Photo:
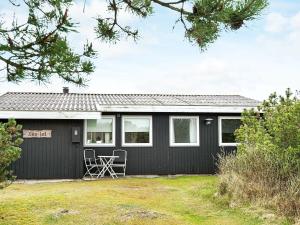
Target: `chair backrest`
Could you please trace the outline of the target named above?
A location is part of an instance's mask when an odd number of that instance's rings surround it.
[[[125,150],[120,149],[116,150],[113,150],[113,155],[116,156],[120,156],[113,161],[117,163],[122,163],[126,164],[127,158],[127,151]]]
[[[93,149],[84,149],[84,158],[85,164],[89,164],[96,163],[96,159],[95,150]]]

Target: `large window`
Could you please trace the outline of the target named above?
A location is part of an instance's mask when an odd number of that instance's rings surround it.
[[[115,144],[115,117],[113,116],[103,116],[98,120],[94,119],[90,119],[85,121],[85,146],[114,146]]]
[[[219,117],[219,145],[222,146],[234,146],[237,144],[236,141],[234,133],[241,125],[241,118],[239,117]]]
[[[122,119],[122,145],[125,146],[152,146],[152,117],[150,116],[123,116]]]
[[[170,119],[170,146],[198,146],[199,144],[199,117],[195,116],[171,116]]]

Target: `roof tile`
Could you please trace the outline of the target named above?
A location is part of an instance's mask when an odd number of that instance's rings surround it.
[[[97,105],[108,106],[126,105],[133,106],[131,105],[138,106],[232,106],[255,107],[261,102],[238,95],[175,95],[153,94],[92,94],[70,93],[66,94],[60,93],[44,93],[22,92],[8,92],[0,97],[0,111],[97,111]]]

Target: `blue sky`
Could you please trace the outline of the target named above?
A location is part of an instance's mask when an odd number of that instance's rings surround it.
[[[72,92],[113,93],[165,93],[188,94],[239,94],[261,100],[265,98],[273,91],[281,93],[288,87],[295,91],[300,89],[300,78],[299,74],[300,62],[300,1],[292,0],[270,0],[270,5],[264,12],[257,21],[248,22],[244,28],[235,32],[224,33],[217,42],[213,44],[203,53],[184,38],[184,31],[179,24],[173,29],[174,22],[177,18],[175,13],[165,9],[155,7],[155,13],[147,19],[141,19],[133,17],[124,13],[121,18],[124,23],[131,24],[139,28],[141,37],[137,44],[130,41],[123,40],[116,45],[103,44],[94,39],[91,15],[94,16],[98,13],[104,12],[104,2],[99,0],[89,0],[84,14],[82,13],[83,1],[79,1],[72,7],[70,12],[76,22],[80,22],[79,33],[71,36],[71,44],[76,47],[85,42],[87,38],[94,41],[96,47],[99,52],[99,56],[95,63],[97,69],[90,77],[89,87],[81,88],[67,84],[56,78],[51,80],[51,84],[41,85],[30,82],[23,82],[19,85],[0,81],[0,93],[8,91],[26,91],[61,92],[63,86],[69,86]],[[9,20],[12,12],[8,10],[7,5],[1,1],[0,6],[0,12],[3,18]]]

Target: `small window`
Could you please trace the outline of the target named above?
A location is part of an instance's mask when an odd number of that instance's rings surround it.
[[[170,146],[198,146],[199,144],[199,117],[193,116],[173,116],[171,117],[170,118]]]
[[[219,117],[219,145],[222,146],[233,146],[237,145],[234,133],[241,125],[241,117]]]
[[[152,146],[152,117],[150,116],[124,116],[122,119],[122,129],[123,127],[122,136],[122,145],[125,146]]]
[[[90,119],[85,121],[85,146],[114,146],[115,144],[115,118],[112,116],[102,116],[102,118],[98,120],[94,119]]]

